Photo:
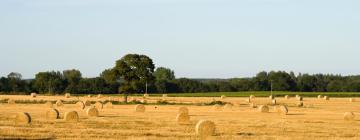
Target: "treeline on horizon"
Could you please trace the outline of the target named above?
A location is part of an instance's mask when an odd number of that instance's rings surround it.
[[[174,71],[168,68],[161,67],[155,68],[151,58],[144,55],[132,54],[128,54],[116,62],[116,65],[112,68],[104,70],[98,77],[90,78],[84,78],[79,70],[71,69],[73,70],[40,72],[35,75],[35,79],[27,80],[23,79],[20,73],[13,72],[5,77],[0,77],[0,92],[8,94],[26,94],[33,92],[44,94],[60,94],[64,93],[83,94],[95,94],[142,93],[146,93],[146,84],[149,93],[185,93],[208,92],[227,92],[250,91],[288,91],[311,92],[360,92],[360,76],[346,76],[327,74],[298,74],[296,75],[292,72],[278,71],[264,72],[259,72],[255,77],[247,78],[236,78],[216,80],[216,79],[201,80],[184,78],[175,78]]]

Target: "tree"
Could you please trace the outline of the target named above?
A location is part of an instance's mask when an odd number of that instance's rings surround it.
[[[174,71],[170,70],[172,69],[161,67],[159,67],[159,69],[158,67],[154,73],[154,75],[157,81],[165,80],[166,81],[170,81],[175,79],[175,76]]]
[[[59,93],[63,92],[65,87],[64,84],[64,80],[62,74],[59,72],[52,71],[50,72],[39,72],[37,75],[36,73],[34,85],[37,90],[42,93],[46,93],[46,92],[51,94],[54,93]]]
[[[270,83],[269,81],[267,72],[263,71],[263,72],[258,73],[254,79],[255,83],[254,81],[254,89],[258,91],[269,91],[270,89]]]
[[[119,89],[119,92],[124,94],[125,96],[124,97],[126,103],[128,94],[136,92],[144,92],[145,88],[145,85],[150,84],[154,81],[154,77],[153,74],[155,66],[154,65],[152,59],[145,55],[133,54],[129,54],[127,55],[126,55],[116,62],[116,66],[114,67],[114,71],[117,78],[115,79],[120,79],[124,81],[121,85]]]
[[[66,91],[67,92],[73,93],[77,93],[77,87],[79,83],[82,78],[82,74],[81,73],[79,70],[71,69],[73,70],[67,70],[63,71],[63,75],[65,79],[67,84]]]

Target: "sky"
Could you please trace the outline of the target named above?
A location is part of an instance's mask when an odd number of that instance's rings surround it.
[[[116,60],[129,53],[145,54],[152,58],[156,66],[168,67],[175,71],[176,77],[201,78],[218,78],[251,77],[262,71],[280,70],[314,74],[319,73],[328,73],[346,75],[355,75],[360,74],[360,7],[360,0],[100,0],[0,0],[0,76],[5,76],[11,72],[20,72],[24,78],[34,78],[36,73],[43,71],[62,71],[68,69],[79,69],[85,78],[98,76],[105,69],[113,67]]]

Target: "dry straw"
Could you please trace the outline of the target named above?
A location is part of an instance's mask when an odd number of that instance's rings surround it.
[[[145,112],[145,106],[141,104],[139,104],[135,106],[135,112]]]
[[[85,100],[84,104],[86,105],[84,106],[91,106],[91,102],[89,100]]]
[[[85,108],[85,104],[81,101],[78,101],[76,104],[82,109],[84,109]]]
[[[186,113],[182,112],[184,113],[179,113],[176,118],[177,123],[180,124],[189,124],[190,122],[190,116]]]
[[[297,99],[299,101],[303,101],[303,97],[302,96],[298,96]]]
[[[178,113],[181,114],[182,113],[189,114],[189,111],[187,107],[181,107],[178,109]]]
[[[216,127],[214,122],[207,120],[200,120],[196,125],[195,129],[196,133],[196,135],[197,135],[203,138],[206,137],[207,137],[215,135]]]
[[[89,94],[89,95],[86,96],[89,98],[91,98],[93,96]]]
[[[346,112],[344,115],[344,120],[349,121],[353,121],[355,117],[355,114],[352,112]]]
[[[17,113],[15,117],[15,124],[18,125],[25,125],[31,123],[32,120],[30,114],[26,112],[20,112],[22,113]]]
[[[322,99],[324,97],[322,95],[318,95],[318,99]]]
[[[222,96],[219,98],[224,99],[227,97],[225,95],[220,95]]]
[[[277,107],[276,106],[276,111],[279,113],[286,115],[288,113],[288,109],[286,105],[281,105]]]
[[[324,96],[324,100],[330,100],[330,97],[328,96]]]
[[[110,109],[114,108],[113,107],[113,103],[109,101],[110,102],[105,103],[104,107]]]
[[[221,111],[222,110],[222,106],[218,104],[214,104],[216,105],[213,105],[212,110],[217,111]]]
[[[53,108],[53,103],[51,101],[47,101],[45,104],[47,107],[52,108]]]
[[[273,99],[272,102],[273,105],[276,105],[277,103],[276,99]]]
[[[162,97],[168,97],[168,95],[166,94],[162,94]]]
[[[48,109],[50,110],[46,111],[46,116],[45,114],[46,118],[46,119],[50,120],[54,120],[59,119],[59,111],[56,109]]]
[[[79,120],[79,116],[77,112],[75,111],[69,111],[71,112],[66,112],[64,115],[64,120],[68,122],[78,122]]]
[[[285,95],[284,97],[285,99],[289,99],[289,95]]]
[[[147,98],[148,96],[149,98],[149,94],[144,94],[143,97]]]
[[[71,94],[70,93],[66,93],[65,96],[65,98],[70,98],[71,96]]]
[[[34,98],[36,98],[37,94],[35,93],[31,93],[30,96]]]
[[[232,111],[233,105],[228,103],[223,106],[224,110]]]
[[[98,93],[97,98],[102,98],[102,96],[103,95],[99,94]]]
[[[254,103],[250,103],[250,107],[253,108],[257,108],[257,105]]]
[[[353,98],[350,98],[349,101],[351,102],[355,102],[357,101]]]
[[[99,112],[97,108],[95,107],[91,107],[87,109],[86,112],[89,117],[98,117],[99,116]]]
[[[272,95],[270,95],[269,98],[270,99],[272,100],[276,98]]]
[[[268,113],[269,111],[269,107],[265,105],[261,105],[259,108],[259,112],[264,113]]]
[[[103,109],[103,103],[102,103],[98,101],[95,103],[95,107],[98,109]]]
[[[250,95],[250,99],[252,100],[256,98],[255,97],[254,95]]]
[[[15,100],[11,99],[9,99],[8,102],[8,104],[16,104]]]
[[[305,106],[304,105],[302,101],[301,101],[297,103],[296,106],[301,107]]]
[[[56,102],[56,106],[59,107],[63,106],[64,105],[62,101],[63,100],[57,100]]]

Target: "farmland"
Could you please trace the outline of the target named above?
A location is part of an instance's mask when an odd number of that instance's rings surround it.
[[[10,99],[15,100],[16,104],[8,104],[5,102],[0,103],[0,137],[13,139],[15,138],[32,139],[155,139],[200,139],[195,133],[195,125],[200,120],[210,120],[214,122],[216,126],[216,131],[214,136],[208,137],[208,139],[360,139],[359,131],[360,123],[359,115],[360,111],[360,98],[353,98],[356,102],[350,102],[348,97],[339,98],[330,96],[330,100],[319,99],[314,97],[304,97],[304,106],[300,107],[297,106],[298,101],[293,94],[289,94],[291,98],[286,99],[278,93],[277,104],[282,105],[286,104],[289,110],[287,115],[277,113],[274,109],[275,105],[271,105],[271,100],[267,97],[257,97],[251,101],[258,105],[269,105],[270,110],[269,113],[261,113],[255,108],[251,108],[247,101],[248,97],[230,97],[231,94],[224,94],[229,96],[221,100],[220,96],[207,97],[176,97],[171,94],[166,97],[161,97],[151,96],[146,99],[147,103],[145,103],[146,111],[142,113],[134,112],[135,104],[115,104],[117,102],[122,102],[123,98],[118,96],[103,96],[100,98],[81,95],[66,98],[63,96],[38,96],[34,98],[27,95],[0,95],[0,100],[6,101]],[[86,113],[86,109],[82,109],[75,103],[80,100],[82,101],[89,100],[93,103],[99,101],[112,100],[114,104],[113,108],[107,108],[99,109],[99,117],[88,117]],[[52,120],[45,119],[45,112],[50,108],[42,102],[49,101],[55,102],[57,100],[62,100],[65,104],[59,107],[54,106],[60,113],[60,119]],[[178,112],[178,108],[184,106],[189,109],[190,123],[185,125],[178,124],[175,119]],[[31,124],[21,125],[14,124],[14,116],[19,112],[28,112],[31,116],[32,120]],[[64,113],[69,111],[76,111],[79,115],[79,122],[67,122],[63,120]],[[222,108],[216,111],[210,103],[216,101],[223,103],[233,104],[232,108]],[[342,118],[345,112],[354,112],[356,116],[354,121],[346,121]],[[130,101],[136,100],[141,102],[145,98],[138,96],[128,97]],[[165,101],[170,104],[159,104],[160,100]],[[261,92],[253,94],[256,96],[262,96]]]

